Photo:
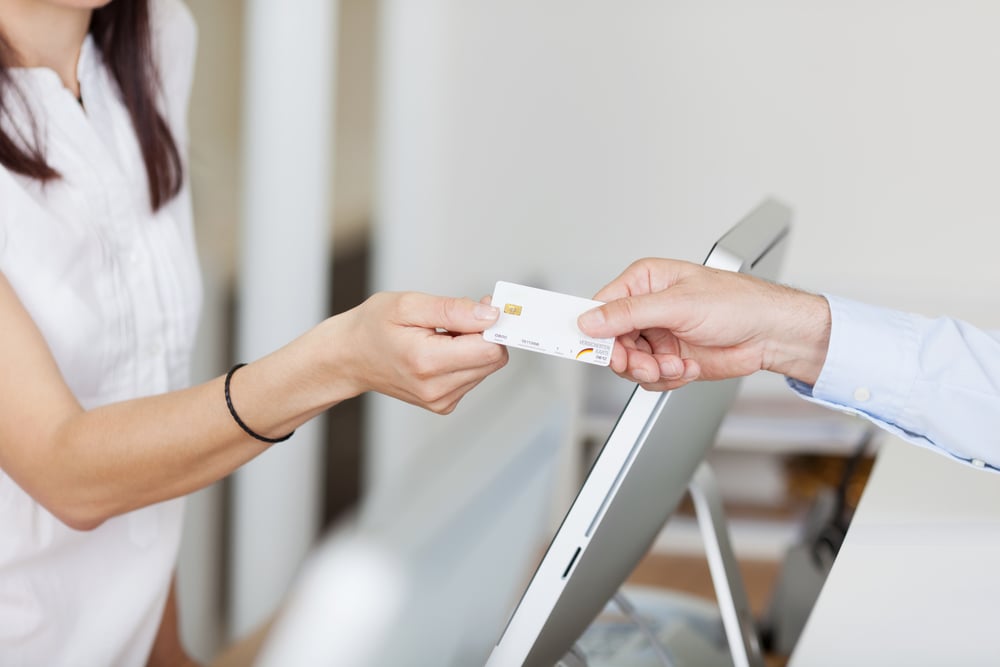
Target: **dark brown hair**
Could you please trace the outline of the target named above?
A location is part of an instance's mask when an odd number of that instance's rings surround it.
[[[146,167],[151,207],[155,211],[175,196],[182,187],[183,171],[180,153],[166,122],[156,107],[156,99],[160,89],[159,76],[154,62],[148,0],[116,0],[94,11],[89,31],[121,93],[132,122]],[[60,174],[48,164],[37,134],[37,129],[32,122],[33,138],[13,137],[0,126],[0,163],[10,171],[46,182],[60,178]],[[0,36],[0,119],[10,114],[11,93],[18,94],[8,68],[16,62],[14,48]]]

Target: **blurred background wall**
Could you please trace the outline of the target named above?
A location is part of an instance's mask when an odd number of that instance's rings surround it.
[[[337,61],[329,80],[337,104],[331,123],[331,312],[348,308],[374,289],[413,289],[479,298],[500,278],[588,296],[640,256],[661,255],[701,261],[716,238],[767,194],[791,204],[797,215],[784,279],[791,284],[930,314],[948,313],[990,328],[1000,326],[995,247],[1000,239],[1000,199],[996,185],[1000,147],[1000,90],[992,84],[1000,57],[1000,6],[984,0],[758,1],[499,2],[342,0],[334,29]],[[232,0],[187,0],[200,26],[200,47],[191,117],[195,212],[208,293],[196,376],[220,375],[233,359],[243,174],[244,83],[255,74],[245,69],[245,18],[255,3]],[[331,521],[369,486],[390,482],[416,453],[406,445],[435,431],[441,419],[379,397],[335,410],[326,431],[323,521]],[[185,641],[202,657],[211,655],[231,632],[228,583],[231,490],[225,482],[193,497],[180,567]],[[610,376],[556,362],[552,372],[578,375],[584,410],[614,412],[625,386]],[[753,378],[745,395],[792,405],[777,378]],[[254,268],[278,275],[281,265]],[[288,105],[308,103],[310,91]]]
[[[255,271],[278,282],[291,267],[274,258],[251,270],[241,266],[247,171],[245,159],[248,140],[245,107],[248,83],[258,82],[249,67],[248,15],[284,9],[282,3],[192,0],[188,3],[199,26],[199,51],[191,111],[191,164],[196,222],[207,297],[195,362],[195,380],[218,376],[237,360],[241,334],[237,329],[241,271]],[[316,149],[329,155],[325,184],[328,235],[314,241],[330,255],[328,274],[319,277],[328,301],[324,313],[340,312],[362,301],[366,293],[372,184],[374,81],[373,77],[375,5],[364,1],[330,3],[329,50],[335,54],[326,68],[328,80],[302,83],[285,122],[296,122],[295,105],[312,105],[329,94],[337,106],[329,115],[328,142]],[[237,486],[231,478],[192,496],[188,508],[179,574],[183,637],[193,653],[206,661],[232,638],[241,636],[270,617],[292,573],[288,566],[302,557],[302,544],[291,544],[266,521],[256,530],[235,520],[253,507],[241,508]],[[318,511],[320,519],[313,532],[332,521],[357,501],[360,483],[360,401],[349,401],[332,410],[320,427],[323,446],[317,476],[322,486],[318,492],[302,480],[290,479],[279,485],[251,484],[243,493],[263,495],[259,502],[281,505],[288,493],[311,496],[292,501],[308,512]],[[240,540],[263,541],[276,548],[259,554],[233,553]],[[273,224],[297,232],[294,205],[286,215],[277,216]],[[259,44],[265,58],[269,49],[283,49],[279,40]],[[280,126],[267,129],[280,142],[289,130]],[[310,287],[303,286],[290,301],[294,304]],[[265,475],[270,464],[265,456],[259,461]],[[302,517],[286,517],[288,525]],[[240,558],[251,561],[234,568]],[[279,204],[284,193],[274,192]]]
[[[1000,14],[990,3],[762,1],[581,2],[387,2],[380,27],[380,195],[375,240],[375,287],[486,294],[496,279],[532,280],[554,289],[588,296],[640,255],[668,255],[701,262],[713,240],[767,194],[792,204],[797,216],[784,279],[792,284],[932,314],[946,312],[988,325],[998,319],[993,248],[1000,237],[995,179],[1000,135],[994,121],[1000,108],[1000,93],[987,83],[1000,59],[1000,45],[991,36]],[[397,454],[379,455],[379,442],[395,443],[427,417],[377,399],[372,475],[391,474]]]

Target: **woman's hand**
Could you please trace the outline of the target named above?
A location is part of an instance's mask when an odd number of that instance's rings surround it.
[[[480,334],[500,316],[497,308],[470,300],[408,292],[404,293],[378,293],[344,315],[350,318],[350,345],[354,351],[349,371],[359,391],[375,391],[441,414],[451,413],[465,394],[508,361],[507,348],[484,340]]]

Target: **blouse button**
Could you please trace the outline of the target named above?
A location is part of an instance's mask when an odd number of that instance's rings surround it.
[[[854,390],[853,396],[855,401],[860,402],[865,402],[871,399],[871,391],[866,387],[860,387]]]
[[[977,459],[973,459],[971,462],[973,466],[977,467],[978,468],[985,468],[985,463],[983,460]]]

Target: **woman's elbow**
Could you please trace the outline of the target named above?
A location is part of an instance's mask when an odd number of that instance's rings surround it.
[[[79,515],[72,513],[64,513],[55,517],[72,530],[86,532],[93,531],[102,525],[108,519],[101,517],[97,517],[89,515]]]
[[[111,516],[106,513],[100,511],[86,503],[77,502],[72,499],[59,499],[41,503],[49,513],[66,526],[74,530],[86,532],[94,530],[102,525]]]

